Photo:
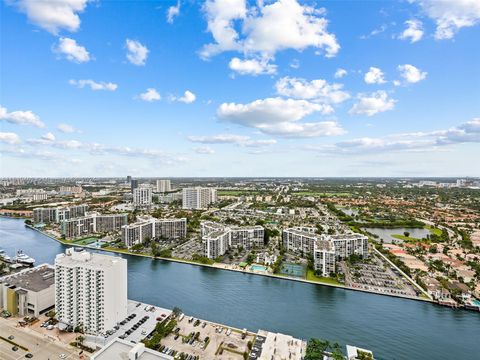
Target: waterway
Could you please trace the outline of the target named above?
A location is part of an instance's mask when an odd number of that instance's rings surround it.
[[[204,319],[254,331],[261,329],[289,334],[302,339],[316,337],[339,343],[355,345],[373,350],[376,359],[428,359],[443,360],[458,359],[467,360],[480,358],[480,314],[462,310],[454,310],[423,302],[370,294],[241,273],[125,255],[120,255],[128,259],[128,296],[132,299],[168,308],[179,306],[186,313]],[[23,225],[23,220],[0,218],[0,245],[11,257],[17,249],[21,249],[41,263],[53,263],[55,256],[65,250],[65,246]]]
[[[384,243],[403,243],[403,240],[397,239],[392,236],[396,234],[399,235],[404,235],[404,232],[408,232],[410,237],[420,239],[424,238],[431,233],[429,230],[422,228],[361,228],[367,231],[378,236],[377,241],[383,240]]]

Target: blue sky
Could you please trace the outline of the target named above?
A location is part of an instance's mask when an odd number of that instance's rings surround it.
[[[417,176],[480,176],[478,161],[480,153],[480,4],[477,0],[345,1],[245,1],[241,0],[171,1],[5,0],[1,2],[0,122],[1,176]]]

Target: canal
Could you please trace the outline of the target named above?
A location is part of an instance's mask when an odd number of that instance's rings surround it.
[[[168,308],[179,306],[185,313],[204,319],[254,331],[261,329],[289,334],[299,338],[319,337],[343,345],[350,344],[374,350],[376,359],[458,359],[467,360],[480,358],[480,313],[453,310],[428,303],[376,295],[296,282],[177,263],[123,255],[128,261],[128,296],[132,299]],[[24,226],[23,220],[0,218],[0,246],[11,257],[20,249],[37,260],[37,264],[46,262],[53,263],[56,254],[63,252],[66,246]]]

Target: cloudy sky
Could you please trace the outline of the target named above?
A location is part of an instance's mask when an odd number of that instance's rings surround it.
[[[338,1],[265,0],[149,1],[61,0],[5,0],[1,1],[0,116],[0,176],[391,176],[480,176],[480,2],[476,0]]]

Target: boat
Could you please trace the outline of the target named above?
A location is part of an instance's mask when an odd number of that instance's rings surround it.
[[[0,260],[4,261],[5,262],[9,263],[13,262],[10,256],[7,255],[3,249],[0,249]]]
[[[35,259],[31,257],[22,252],[24,251],[20,250],[18,251],[17,252],[17,256],[13,259],[18,263],[26,264],[28,265],[32,265],[35,263]]]

